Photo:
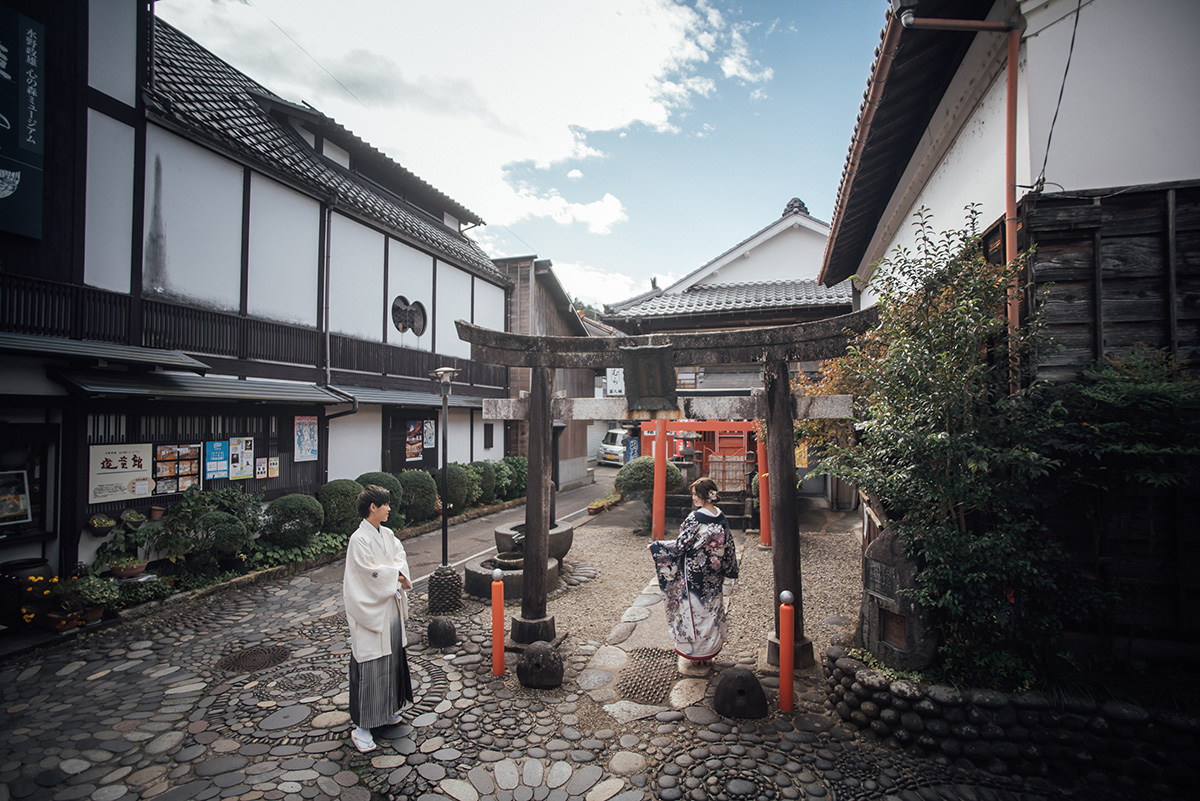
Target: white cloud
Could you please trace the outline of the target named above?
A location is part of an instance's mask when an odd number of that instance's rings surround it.
[[[158,0],[155,12],[266,86],[289,99],[311,103],[426,180],[495,224],[542,216],[566,224],[582,221],[592,233],[605,234],[627,217],[621,201],[607,193],[600,201],[562,195],[527,174],[514,184],[509,167],[526,163],[542,169],[604,156],[587,142],[588,132],[625,132],[638,127],[668,136],[681,132],[677,119],[696,99],[713,95],[718,85],[703,70],[715,62],[726,79],[762,84],[774,73],[751,58],[741,30],[730,31],[722,13],[703,0],[693,8],[675,0],[609,0],[603,3],[564,3],[559,0],[533,0],[516,4],[463,0],[449,13],[444,4],[346,0],[335,15],[319,0]],[[529,31],[547,32],[531,46]]]
[[[582,171],[578,169],[573,169],[568,172],[567,176],[569,179],[576,180],[582,179],[584,175]]]
[[[635,278],[583,263],[562,262],[555,260],[553,264],[553,270],[569,295],[587,304],[601,308],[606,304],[618,303],[649,291],[650,287],[648,280]],[[663,276],[657,276],[660,288],[672,282],[676,279]]]
[[[748,45],[743,34],[745,26],[733,28],[730,36],[731,42],[728,53],[722,58],[719,63],[725,78],[734,78],[747,83],[759,83],[769,81],[773,78],[774,72],[771,67],[763,67],[755,60],[750,58]]]

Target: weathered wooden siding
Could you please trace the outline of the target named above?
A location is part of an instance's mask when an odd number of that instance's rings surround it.
[[[1040,355],[1040,374],[1049,377],[1073,377],[1082,365],[1139,343],[1168,349],[1193,365],[1200,365],[1200,184],[1190,183],[1041,196],[1025,200],[1022,214],[1026,235],[1036,248],[1032,264],[1036,300],[1044,303],[1045,338]]]

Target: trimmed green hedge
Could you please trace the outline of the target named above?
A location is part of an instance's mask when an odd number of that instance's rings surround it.
[[[364,487],[371,485],[376,485],[388,490],[391,496],[390,503],[391,510],[385,525],[395,531],[404,527],[406,520],[403,499],[403,491],[400,483],[394,475],[384,472],[368,472],[359,476],[356,481]]]
[[[432,476],[424,470],[415,469],[401,472],[395,476],[401,486],[404,512],[410,524],[420,523],[435,517],[438,499],[438,490],[436,482]]]
[[[322,504],[313,496],[302,494],[289,494],[276,499],[269,504],[262,529],[262,536],[269,542],[281,548],[305,548],[321,528],[325,518]]]
[[[316,496],[324,512],[323,530],[348,537],[359,527],[361,519],[357,510],[357,497],[364,489],[363,485],[356,481],[348,479],[336,479],[322,486],[318,491]]]

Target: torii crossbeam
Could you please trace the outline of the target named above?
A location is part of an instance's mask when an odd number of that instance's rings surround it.
[[[767,473],[780,477],[794,474],[793,429],[794,416],[849,416],[849,401],[839,400],[824,414],[816,406],[831,401],[808,398],[799,399],[814,406],[806,411],[796,409],[790,390],[788,363],[795,361],[817,361],[842,356],[850,337],[871,329],[879,319],[875,308],[842,316],[788,326],[713,332],[660,334],[614,338],[600,338],[522,335],[482,328],[463,321],[455,321],[460,338],[470,344],[472,360],[514,367],[532,367],[531,388],[528,400],[485,402],[485,417],[529,420],[529,448],[525,540],[526,564],[543,565],[548,559],[552,425],[556,410],[576,419],[675,419],[685,416],[731,419],[766,418],[768,434]],[[673,365],[763,364],[765,393],[747,398],[684,399],[684,410],[676,409],[674,386],[666,388],[670,402],[652,411],[627,410],[619,415],[596,399],[553,399],[553,369],[625,367],[637,348],[653,349]],[[815,665],[812,642],[804,633],[795,481],[778,481],[772,488],[769,513],[774,539],[773,552],[775,631],[768,639],[768,662],[779,665],[779,623],[777,599],[783,590],[791,591],[800,609],[794,624],[794,664],[798,669]],[[546,615],[546,582],[542,570],[525,575],[521,617],[512,620],[511,638],[520,643],[554,639],[554,620]]]

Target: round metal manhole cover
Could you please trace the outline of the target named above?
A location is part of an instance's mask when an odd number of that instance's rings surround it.
[[[282,646],[256,646],[227,655],[217,662],[216,667],[220,670],[238,673],[245,673],[258,671],[273,667],[282,663],[290,657],[290,650]]]
[[[640,703],[654,705],[663,703],[678,675],[675,654],[665,650],[649,648],[637,648],[630,651],[630,662],[621,670],[617,691],[623,698]]]

